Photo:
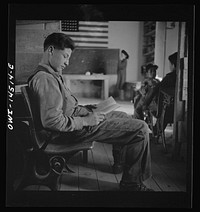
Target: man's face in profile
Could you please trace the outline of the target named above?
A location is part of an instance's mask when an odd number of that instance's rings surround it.
[[[55,47],[51,46],[48,48],[49,54],[49,62],[50,66],[54,69],[55,72],[57,72],[61,73],[64,68],[69,64],[69,61],[72,51],[70,48],[65,48],[64,50],[56,49]]]

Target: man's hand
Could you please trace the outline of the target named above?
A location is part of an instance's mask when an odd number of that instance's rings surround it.
[[[92,112],[94,111],[92,110],[97,108],[97,105],[95,104],[91,105],[90,103],[90,105],[86,105],[84,106],[88,111]]]
[[[95,113],[89,113],[89,115],[81,118],[83,118],[83,125],[86,126],[93,126],[97,125],[105,119],[105,114],[103,113],[97,113],[93,112]]]

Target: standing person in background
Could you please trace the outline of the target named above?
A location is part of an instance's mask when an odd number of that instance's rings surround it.
[[[124,89],[124,85],[126,81],[126,75],[127,61],[129,58],[129,54],[124,50],[123,49],[120,53],[120,57],[118,66],[117,75],[117,80],[116,87],[119,92],[120,99],[124,100],[123,99]]]

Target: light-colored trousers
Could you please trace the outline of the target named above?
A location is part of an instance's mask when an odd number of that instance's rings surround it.
[[[139,183],[151,177],[151,160],[149,139],[149,135],[148,126],[145,122],[141,120],[135,119],[132,116],[120,111],[114,111],[106,114],[106,119],[97,126],[91,127],[87,127],[81,130],[75,131],[71,133],[62,133],[58,140],[65,143],[70,140],[74,142],[96,141],[97,142],[112,144],[116,144],[122,146],[124,154],[124,169],[122,177],[122,182],[137,182]]]

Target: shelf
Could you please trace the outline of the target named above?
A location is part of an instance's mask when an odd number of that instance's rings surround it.
[[[145,44],[143,45],[144,49],[146,47],[152,46],[155,46],[155,42],[147,44]]]
[[[154,54],[154,49],[153,51],[145,53],[142,55],[146,56]]]
[[[143,51],[144,63],[154,62],[155,45],[155,41],[156,27],[156,22],[152,21],[147,21],[149,22],[144,22],[144,32],[143,39],[144,37],[143,46]]]
[[[153,36],[151,35],[155,34],[155,30],[151,30],[153,31],[150,31],[144,34],[144,36]]]
[[[152,21],[148,21],[144,23],[144,26],[148,26],[154,24],[154,22]]]

